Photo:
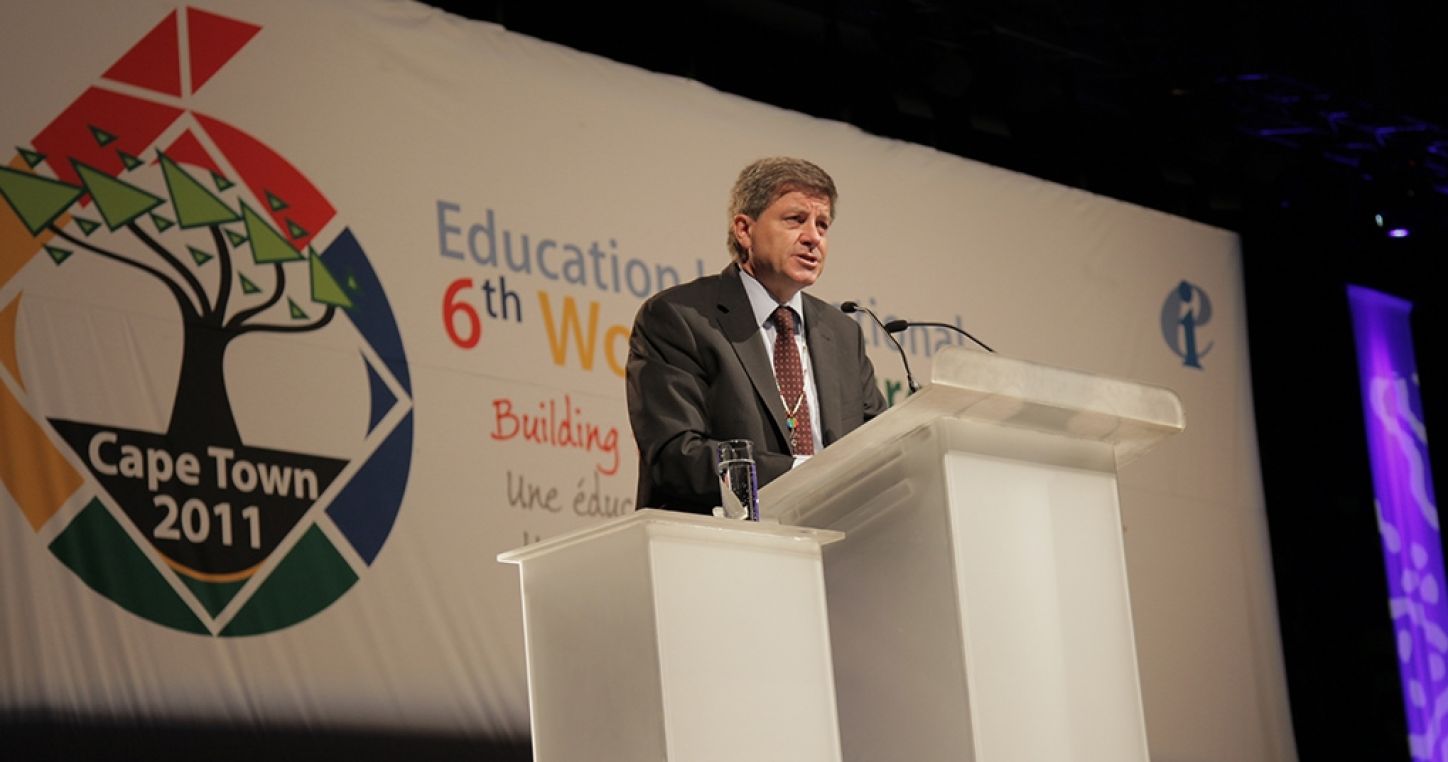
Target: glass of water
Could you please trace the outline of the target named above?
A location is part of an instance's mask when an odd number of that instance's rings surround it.
[[[753,455],[751,441],[743,439],[721,441],[718,446],[718,474],[720,481],[723,513],[726,518],[759,521],[759,510],[756,466]]]

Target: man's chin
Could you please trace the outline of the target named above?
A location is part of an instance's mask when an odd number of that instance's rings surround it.
[[[819,279],[820,272],[816,270],[792,274],[789,278],[800,290],[811,286]]]

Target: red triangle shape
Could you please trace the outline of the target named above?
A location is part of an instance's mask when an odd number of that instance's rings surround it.
[[[181,97],[181,85],[177,14],[173,11],[137,43],[103,74],[105,78],[178,97]]]
[[[194,94],[260,30],[260,26],[239,21],[194,8],[187,7],[191,79],[191,89]]]
[[[286,231],[288,218],[310,233],[290,241],[300,252],[335,215],[335,209],[312,183],[282,156],[252,136],[230,125],[197,112],[192,112],[206,135],[239,176],[239,180],[249,188],[256,199],[265,199],[268,191],[286,200],[289,206],[285,211],[273,212],[264,202],[262,207],[279,230]]]

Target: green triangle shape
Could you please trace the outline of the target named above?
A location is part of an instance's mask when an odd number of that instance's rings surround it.
[[[38,152],[26,149],[22,147],[17,147],[17,149],[29,168],[34,168],[45,159],[45,155]]]
[[[287,299],[291,318],[295,320],[304,320],[308,318],[308,316],[290,297]]]
[[[116,136],[106,131],[94,126],[88,126],[93,137],[100,146],[105,146],[116,140]]]
[[[274,194],[269,191],[265,193],[268,205],[272,211],[279,211],[288,208],[288,204],[287,204]]]
[[[194,595],[212,617],[220,613],[248,581],[244,579],[239,581],[222,583],[208,582],[197,580],[183,573],[178,573],[177,576]]]
[[[248,294],[255,294],[260,292],[260,288],[247,278],[244,275],[238,274],[238,276],[243,293]]]
[[[158,232],[163,232],[176,224],[174,222],[153,212],[150,214],[150,218],[153,224],[156,228]]]
[[[90,193],[109,230],[114,231],[163,203],[164,199],[123,181],[117,179],[77,161],[72,160],[73,165]]]
[[[193,259],[198,266],[203,265],[215,257],[207,252],[199,249],[193,246],[187,246],[188,249]]]
[[[292,238],[301,238],[307,235],[307,231],[290,219],[286,220],[288,231]]]
[[[317,526],[312,525],[301,537],[221,633],[225,637],[245,636],[272,632],[308,619],[329,606],[358,581],[358,576]]]
[[[239,247],[247,241],[246,236],[242,234],[226,228],[224,231],[230,243],[233,248]]]
[[[60,265],[74,253],[73,251],[53,246],[47,245],[44,248],[56,265]]]
[[[117,150],[117,152],[119,157],[127,170],[133,170],[143,165],[143,163],[140,159],[125,152]]]
[[[251,242],[253,261],[259,264],[294,261],[301,260],[305,258],[259,215],[243,201],[242,206],[242,214],[248,237]]]
[[[84,235],[88,236],[97,229],[101,224],[90,219],[77,216],[73,218],[82,231]]]
[[[217,190],[223,192],[231,188],[235,185],[219,173],[212,172],[211,175]]]
[[[310,259],[311,297],[314,302],[350,309],[353,305],[351,301],[318,255],[312,249]]]
[[[160,159],[168,190],[177,214],[179,223],[183,229],[187,229],[237,221],[239,217],[236,213],[163,153]]]
[[[0,194],[15,212],[32,235],[37,234],[58,217],[84,193],[83,189],[55,180],[0,166]]]
[[[49,546],[52,553],[90,587],[123,608],[143,618],[182,631],[206,634],[206,629],[145,554],[97,499],[93,498]]]

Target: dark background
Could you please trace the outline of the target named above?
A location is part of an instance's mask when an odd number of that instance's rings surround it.
[[[1430,426],[1445,426],[1440,258],[1448,216],[1448,108],[1448,50],[1432,3],[1322,3],[1230,0],[1184,7],[1148,2],[753,0],[578,5],[557,0],[436,1],[451,12],[657,72],[693,78],[720,90],[1230,229],[1242,235],[1254,396],[1280,620],[1296,744],[1302,760],[1409,759],[1380,545],[1376,528],[1345,287],[1354,282],[1412,299],[1424,413]],[[183,758],[529,759],[526,739],[510,741],[326,729],[242,729],[169,723],[144,728],[49,715],[0,717],[4,747],[38,759]],[[1437,452],[1432,472],[1443,484],[1443,453]],[[1412,234],[1391,240],[1385,230],[1402,225]]]

